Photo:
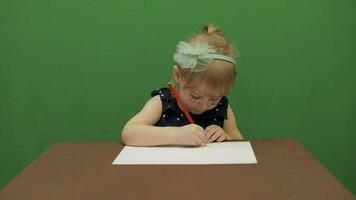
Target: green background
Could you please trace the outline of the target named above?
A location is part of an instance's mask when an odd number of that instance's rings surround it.
[[[356,194],[356,162],[354,154],[356,150],[355,70],[356,34],[356,0],[308,0],[294,1],[272,0],[232,1],[222,0],[196,1],[186,0],[174,1],[154,0],[150,1],[116,0],[63,0],[59,1],[45,0],[6,0],[0,2],[0,176],[0,188],[4,186],[52,144],[61,141],[118,141],[123,124],[145,104],[152,89],[164,86],[171,78],[172,55],[178,42],[201,29],[205,23],[210,22],[220,26],[230,40],[241,52],[241,58],[238,62],[239,73],[236,84],[228,97],[237,117],[239,127],[246,139],[279,138],[296,138],[341,182],[352,192]]]

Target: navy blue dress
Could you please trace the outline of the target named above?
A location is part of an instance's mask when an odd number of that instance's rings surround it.
[[[157,89],[151,92],[151,97],[159,95],[162,102],[162,112],[160,120],[154,126],[183,126],[189,124],[188,120],[181,109],[179,107],[176,100],[173,95],[168,88],[163,88]],[[190,114],[193,119],[195,123],[199,125],[205,129],[208,126],[214,124],[219,126],[223,129],[224,121],[227,117],[228,100],[226,96],[223,96],[217,105],[217,106],[210,110],[206,111],[200,115],[196,115],[191,113]]]

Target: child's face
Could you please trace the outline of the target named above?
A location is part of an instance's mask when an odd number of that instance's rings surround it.
[[[219,92],[219,91],[208,88],[205,84],[201,84],[195,87],[180,87],[178,92],[181,99],[184,104],[191,113],[196,114],[201,114],[206,111],[207,111],[216,107],[220,100],[222,96]]]

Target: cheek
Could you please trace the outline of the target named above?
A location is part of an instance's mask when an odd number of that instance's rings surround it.
[[[210,110],[216,107],[218,105],[216,103],[212,103],[211,105],[210,103],[208,110]]]
[[[189,108],[191,104],[191,99],[188,97],[184,96],[180,96],[181,101],[183,102],[185,106]]]
[[[192,98],[186,98],[185,101],[185,103],[188,108],[192,108],[196,106],[198,104],[197,100],[196,100]]]
[[[196,106],[196,100],[195,100],[191,98],[189,98],[187,102],[190,107],[194,106],[195,104]]]

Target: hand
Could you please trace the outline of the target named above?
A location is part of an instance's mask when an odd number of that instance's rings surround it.
[[[199,146],[206,145],[207,141],[206,134],[205,136],[205,131],[201,126],[194,124],[190,124],[177,128],[178,132],[176,140],[176,143],[182,145],[188,145]]]
[[[220,126],[214,124],[209,126],[205,128],[206,136],[207,140],[208,138],[208,143],[215,142],[213,141],[221,142],[227,139],[227,136],[225,132]]]

